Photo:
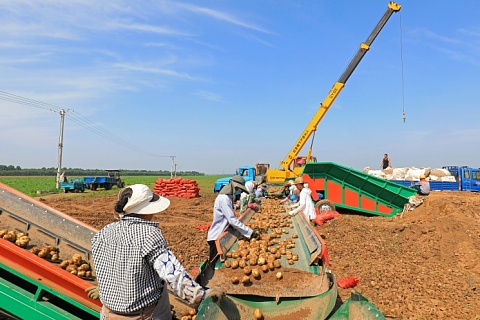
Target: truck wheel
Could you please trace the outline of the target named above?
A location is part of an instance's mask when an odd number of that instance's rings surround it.
[[[331,201],[327,200],[322,200],[318,202],[317,202],[315,206],[319,213],[329,211],[334,211],[336,210],[335,206]]]
[[[91,184],[91,190],[96,191],[98,186],[97,184]]]
[[[104,187],[105,187],[105,190],[111,190],[112,188],[112,184],[108,183],[106,183]]]

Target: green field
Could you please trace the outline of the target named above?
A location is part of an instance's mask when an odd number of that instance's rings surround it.
[[[61,193],[64,191],[57,189],[56,190],[55,177],[12,177],[0,176],[0,182],[5,184],[26,194],[33,197],[38,197],[44,194]],[[197,181],[200,188],[200,195],[205,195],[213,192],[214,181],[223,176],[189,176],[184,179],[191,179]],[[160,177],[150,176],[125,176],[121,179],[128,185],[139,183],[149,185],[153,190],[154,183]],[[111,190],[103,190],[93,191],[87,190],[83,193],[78,194],[78,196],[88,196],[92,197],[118,193],[118,188],[115,187]],[[161,178],[167,179],[170,177],[162,177]],[[68,177],[72,179],[77,177]]]

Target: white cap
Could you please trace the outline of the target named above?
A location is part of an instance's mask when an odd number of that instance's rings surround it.
[[[132,196],[128,200],[127,204],[123,208],[125,215],[134,213],[137,214],[152,214],[157,213],[163,211],[169,207],[170,201],[166,198],[160,196],[152,192],[148,186],[141,184],[136,184],[126,187],[132,189]]]

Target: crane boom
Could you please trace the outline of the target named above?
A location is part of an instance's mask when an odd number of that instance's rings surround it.
[[[297,170],[291,168],[292,162],[297,158],[298,154],[312,134],[316,130],[317,126],[344,86],[347,81],[362,59],[365,54],[369,49],[373,42],[393,13],[399,11],[401,7],[400,5],[394,2],[389,2],[387,10],[365,42],[360,44],[360,47],[339,79],[333,86],[324,101],[321,103],[319,108],[286,157],[283,161],[279,162],[283,170],[271,170],[270,175],[267,171],[267,181],[276,182],[282,182],[286,178],[299,175],[301,171],[295,172]],[[311,155],[311,147],[310,147],[306,158],[306,162],[309,162]],[[279,173],[279,171],[284,171],[284,173]]]

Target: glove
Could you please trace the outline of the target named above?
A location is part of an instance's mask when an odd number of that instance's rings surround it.
[[[260,236],[257,230],[255,228],[252,232],[251,237],[250,235],[250,239],[255,238],[259,238]]]
[[[204,299],[206,299],[210,297],[212,298],[212,301],[218,304],[221,302],[225,294],[223,290],[219,288],[211,288],[207,290],[205,294]]]
[[[299,206],[301,204],[298,203],[294,203],[296,204],[292,204],[291,207],[291,208],[295,208]]]
[[[292,210],[287,213],[292,216],[296,215],[298,211],[296,210]]]
[[[98,286],[93,286],[88,288],[84,291],[88,294],[87,295],[89,298],[97,300],[99,297],[99,291]]]

